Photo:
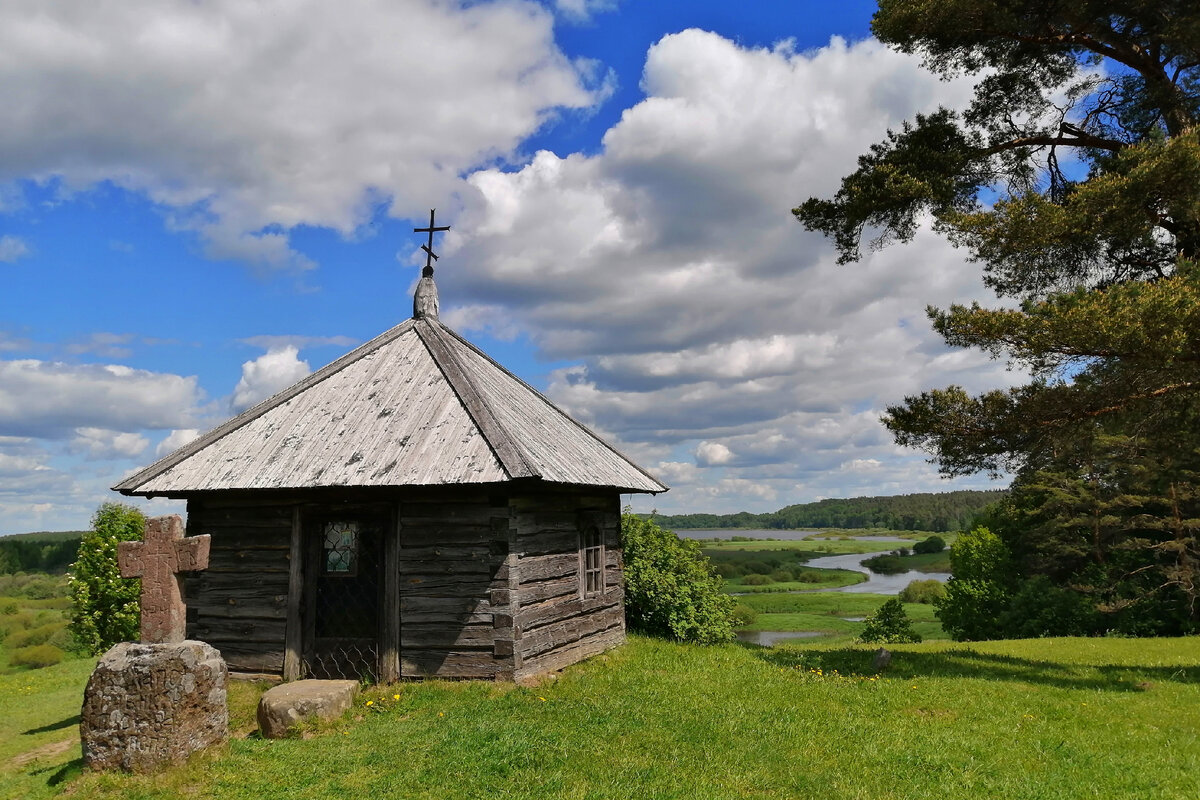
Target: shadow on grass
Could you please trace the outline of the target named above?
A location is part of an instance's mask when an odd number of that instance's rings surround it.
[[[1200,683],[1200,666],[1177,667],[1074,664],[980,652],[970,648],[934,652],[915,652],[894,650],[891,664],[882,674],[883,678],[942,677],[1016,681],[1068,689],[1085,689],[1130,692],[1145,691],[1152,682],[1191,684]],[[820,668],[827,672],[835,670],[844,675],[872,674],[873,651],[864,649],[809,649],[763,648],[749,645],[763,661],[782,668]]]
[[[22,735],[33,735],[62,729],[74,726],[78,726],[80,722],[80,715],[75,715],[59,721],[35,728],[24,731]]]
[[[53,787],[58,786],[76,777],[82,773],[84,765],[82,758],[78,758],[59,766],[49,766],[38,769],[32,770],[30,774],[35,775],[40,775],[52,772],[46,780],[48,786]]]

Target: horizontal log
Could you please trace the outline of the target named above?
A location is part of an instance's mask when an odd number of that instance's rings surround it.
[[[400,596],[421,595],[433,597],[472,597],[487,598],[492,588],[502,588],[508,584],[498,571],[496,576],[478,575],[402,575],[400,579]]]
[[[510,500],[510,506],[520,513],[585,510],[589,511],[610,512],[616,509],[619,495],[607,495],[588,493],[566,492],[562,493],[534,493],[522,495],[514,495]]]
[[[434,561],[408,562],[402,559],[399,569],[400,581],[405,582],[413,578],[451,576],[455,575],[474,579],[490,577],[499,574],[505,565],[498,558],[491,561],[468,561],[456,560],[441,562]]]
[[[489,649],[478,651],[454,651],[442,650],[412,651],[403,653],[401,659],[401,676],[407,678],[428,677],[490,679],[495,675],[498,669],[498,663]]]
[[[287,573],[276,573],[241,574],[229,572],[214,572],[207,570],[187,575],[185,583],[188,597],[206,597],[214,594],[218,597],[273,597],[280,594],[286,595],[289,587],[289,577]]]
[[[550,530],[540,529],[534,532],[518,534],[515,549],[523,557],[530,557],[538,555],[571,552],[578,552],[580,545],[580,535],[579,530],[573,527],[568,530]]]
[[[440,624],[430,625],[417,625],[401,621],[401,652],[406,653],[411,649],[445,648],[450,649],[482,647],[492,648],[494,640],[494,629],[489,625],[461,626],[448,626]]]
[[[234,641],[227,642],[215,641],[206,642],[219,650],[229,669],[237,671],[282,674],[284,653],[282,647],[269,649],[258,649],[250,645]]]
[[[502,555],[491,542],[475,542],[467,544],[454,544],[422,546],[402,546],[400,550],[400,557],[403,562],[414,562],[428,561],[432,562],[462,560],[466,561],[477,560],[488,561],[495,560],[498,555]]]
[[[430,612],[455,614],[462,613],[489,613],[494,610],[485,593],[482,597],[467,596],[445,597],[427,597],[418,595],[402,597],[400,605],[402,615],[414,613],[423,613]]]
[[[404,526],[401,530],[401,548],[410,548],[449,546],[486,546],[497,538],[489,527],[481,526],[464,529],[460,528],[444,529],[431,526],[417,528]]]
[[[531,633],[523,633],[521,641],[521,652],[526,659],[534,657],[540,654],[623,623],[623,608],[613,607],[593,614],[576,617],[546,625]]]
[[[578,574],[573,574],[563,578],[522,585],[516,592],[518,605],[521,607],[559,598],[578,596],[580,591],[580,585]]]
[[[188,624],[188,638],[198,639],[204,641],[214,640],[242,642],[264,642],[277,643],[282,647],[284,641],[285,619],[228,619],[213,617],[199,617],[195,622]]]
[[[215,573],[227,572],[254,573],[289,572],[289,548],[275,549],[221,549],[213,548],[210,552],[210,562],[206,572]]]
[[[240,526],[216,526],[201,524],[198,532],[212,536],[212,550],[248,547],[276,548],[281,547],[286,549],[290,543],[291,529],[275,527],[267,528],[248,528]]]
[[[189,614],[195,613],[194,619],[199,620],[204,618],[235,619],[286,619],[287,613],[286,594],[279,600],[265,605],[261,600],[248,602],[241,601],[188,605]]]
[[[535,658],[524,661],[521,669],[514,676],[519,679],[559,670],[615,647],[622,645],[626,640],[624,627],[615,627],[565,646],[542,654]]]
[[[522,606],[517,613],[517,623],[526,634],[541,626],[583,615],[595,614],[619,606],[622,600],[619,595],[605,593],[597,596],[581,598],[575,596],[530,606]]]
[[[578,575],[580,568],[579,556],[577,552],[571,552],[566,554],[547,555],[520,559],[517,566],[519,582],[522,586],[531,583],[562,578],[572,575]]]

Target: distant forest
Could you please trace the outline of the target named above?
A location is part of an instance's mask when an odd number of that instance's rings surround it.
[[[709,514],[655,515],[654,519],[661,526],[670,529],[726,528],[731,529],[883,528],[897,530],[914,530],[942,532],[964,530],[984,507],[999,500],[1006,494],[1006,490],[960,491],[842,499],[827,499],[811,503],[792,505],[771,513],[755,514],[744,512],[723,515]]]
[[[0,537],[0,574],[11,574],[19,572],[33,572],[62,573],[76,560],[83,532],[77,531],[60,532],[40,532]]]

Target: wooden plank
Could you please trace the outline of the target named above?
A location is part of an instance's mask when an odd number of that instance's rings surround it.
[[[258,548],[278,548],[287,549],[290,542],[290,527],[275,527],[249,528],[241,526],[213,526],[205,524],[198,529],[212,536],[212,549],[236,549],[245,547]]]
[[[384,573],[382,623],[380,647],[380,680],[386,683],[398,681],[401,675],[400,662],[401,642],[400,555],[400,548],[402,525],[397,507],[393,506],[391,524],[387,532],[384,544]]]
[[[289,548],[289,577],[286,604],[286,624],[284,657],[282,665],[283,676],[287,680],[297,680],[302,677],[302,641],[303,629],[301,613],[304,581],[303,566],[303,533],[301,509],[299,505],[292,508]]]
[[[448,526],[426,525],[416,527],[410,522],[406,521],[403,535],[402,548],[417,547],[485,545],[491,541],[492,534],[487,526]]]

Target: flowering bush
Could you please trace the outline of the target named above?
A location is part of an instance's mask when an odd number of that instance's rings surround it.
[[[79,646],[91,654],[103,653],[118,642],[137,640],[139,633],[140,609],[139,604],[140,580],[120,578],[117,556],[117,542],[142,540],[145,523],[145,516],[137,508],[115,503],[104,503],[97,511],[92,520],[92,529],[82,537],[78,557],[69,574],[68,585],[72,600],[71,630]]]

